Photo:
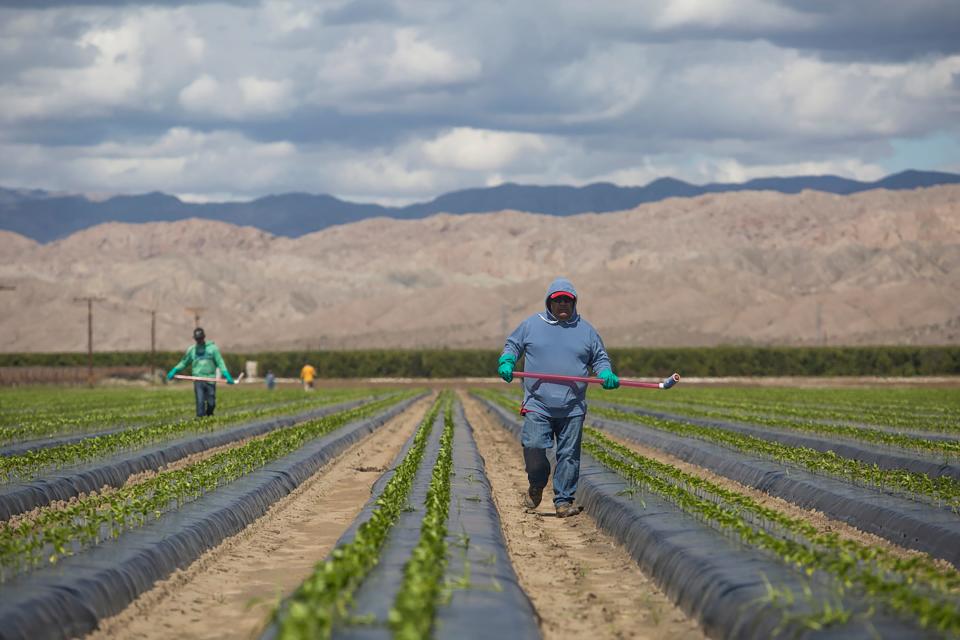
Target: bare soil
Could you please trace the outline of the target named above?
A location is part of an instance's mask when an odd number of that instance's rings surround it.
[[[585,513],[565,519],[557,518],[553,509],[553,492],[549,487],[544,491],[543,502],[535,512],[529,513],[521,505],[522,493],[527,487],[520,444],[499,426],[477,402],[465,394],[461,394],[467,417],[473,427],[500,516],[508,550],[520,583],[541,616],[541,628],[547,640],[580,637],[595,639],[655,638],[704,639],[702,631],[645,576],[627,552],[599,528]]]
[[[97,639],[138,638],[251,638],[260,633],[275,605],[304,581],[317,563],[325,558],[368,500],[372,485],[390,465],[425,413],[432,399],[421,400],[370,437],[356,444],[277,504],[265,515],[243,531],[206,553],[189,567],[158,583],[118,615],[101,622],[99,630],[87,637]]]

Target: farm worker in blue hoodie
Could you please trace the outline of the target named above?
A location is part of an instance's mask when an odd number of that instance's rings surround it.
[[[554,500],[557,516],[562,517],[576,515],[581,510],[573,505],[579,477],[583,423],[586,415],[586,383],[572,382],[549,382],[534,378],[523,378],[524,394],[520,412],[524,416],[521,437],[529,486],[524,498],[524,504],[529,510],[539,506],[550,472],[550,464],[545,451],[556,443],[556,468],[553,476]],[[613,373],[609,357],[598,332],[576,312],[577,293],[572,283],[564,278],[557,278],[548,288],[545,301],[545,313],[534,314],[523,321],[507,339],[499,360],[498,373],[507,383],[512,381],[514,367],[521,356],[525,357],[525,370],[530,372],[577,376],[587,376],[590,368],[603,380],[603,389],[616,389],[619,385],[618,377]]]
[[[179,371],[192,364],[192,376],[214,379],[218,368],[222,371],[228,384],[235,384],[218,348],[213,342],[206,342],[203,328],[197,327],[193,333],[195,344],[189,347],[181,361],[170,370],[166,377],[168,381]],[[196,401],[196,417],[213,416],[216,402],[216,386],[215,382],[198,381],[194,381],[194,386]]]

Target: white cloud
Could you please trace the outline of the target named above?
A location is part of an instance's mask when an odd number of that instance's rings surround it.
[[[292,85],[288,79],[276,80],[251,76],[242,77],[233,82],[221,82],[205,73],[181,90],[179,96],[179,103],[186,110],[202,114],[217,115],[233,119],[240,119],[286,112],[294,108],[297,104],[292,94]]]
[[[456,128],[422,144],[424,154],[429,161],[435,165],[470,170],[487,171],[500,170],[513,162],[525,153],[538,154],[548,150],[548,144],[543,136],[532,134],[484,130],[469,128]]]
[[[808,175],[837,175],[862,181],[874,181],[884,177],[887,173],[881,166],[850,158],[843,159],[776,164],[759,164],[747,166],[734,159],[727,158],[701,162],[696,171],[704,182],[744,182],[752,179],[764,177]]]
[[[203,74],[181,90],[179,97],[180,104],[186,109],[192,111],[210,111],[215,112],[220,100],[220,85],[216,79],[207,74]]]
[[[439,84],[462,81],[476,76],[480,69],[480,64],[475,60],[459,57],[427,41],[417,30],[406,28],[397,31],[394,35],[395,46],[387,62],[386,67],[390,81],[405,84]]]
[[[253,76],[246,76],[237,80],[245,110],[252,113],[274,113],[288,110],[293,105],[291,101],[291,82],[285,79],[278,81],[266,78],[260,78]]]
[[[370,94],[391,91],[399,94],[373,110],[387,110],[398,102],[404,92],[439,89],[445,86],[475,79],[481,71],[481,63],[470,56],[456,53],[426,39],[417,30],[404,28],[394,31],[384,28],[378,28],[361,36],[348,38],[323,56],[317,71],[317,83],[311,94],[311,101],[323,104],[334,104],[343,111],[370,110],[368,106],[357,107],[349,102]]]
[[[795,28],[802,25],[810,25],[814,23],[810,17],[782,6],[762,0],[669,0],[661,4],[660,11],[656,12],[651,21],[656,29],[665,30],[681,27],[704,27],[713,28],[728,27],[757,29],[791,25]]]

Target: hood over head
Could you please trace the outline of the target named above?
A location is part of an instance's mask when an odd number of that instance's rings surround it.
[[[578,296],[576,290],[571,281],[563,277],[557,277],[548,288],[545,298],[545,307],[549,317],[554,318],[550,312],[549,304],[551,297],[558,293],[566,293],[571,295],[574,299],[573,312],[570,321],[575,321],[578,315],[577,308],[577,302]]]

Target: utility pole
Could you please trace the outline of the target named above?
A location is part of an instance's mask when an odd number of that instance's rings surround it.
[[[185,307],[185,310],[189,313],[193,314],[195,322],[195,328],[199,327],[201,314],[205,309],[205,307]]]
[[[88,383],[91,388],[94,386],[93,363],[93,331],[92,324],[93,322],[92,305],[94,301],[101,301],[105,299],[101,297],[87,296],[85,297],[75,297],[73,302],[86,302],[88,307]]]
[[[156,368],[156,342],[155,338],[156,334],[156,309],[152,309],[148,311],[151,315],[150,352],[150,378],[151,384],[155,382]]]
[[[823,346],[825,342],[824,337],[822,325],[822,304],[818,301],[816,308],[816,338],[818,346]]]

